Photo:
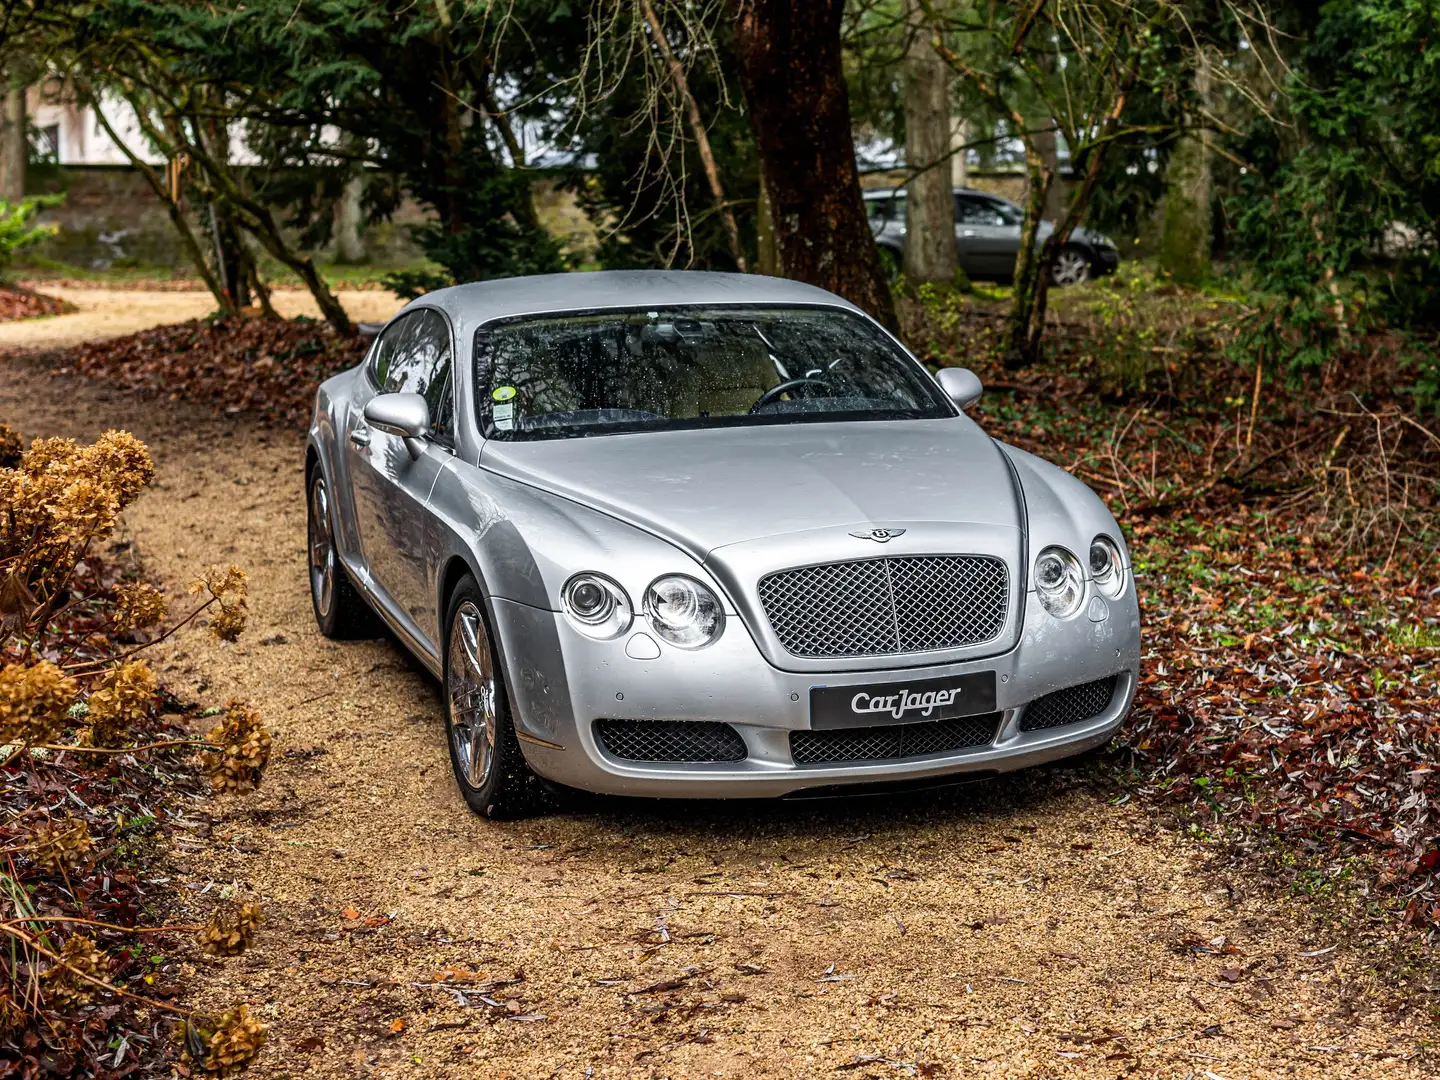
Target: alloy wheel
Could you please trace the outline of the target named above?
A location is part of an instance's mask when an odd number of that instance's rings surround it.
[[[481,612],[473,602],[466,600],[456,610],[450,633],[447,693],[452,744],[459,769],[472,789],[480,789],[490,776],[495,758],[498,726],[495,676],[488,637]]]
[[[334,596],[335,580],[335,552],[331,530],[327,490],[324,478],[317,474],[311,485],[310,504],[309,555],[310,580],[316,609],[322,619],[329,615]]]
[[[1061,287],[1079,284],[1086,280],[1089,273],[1089,261],[1083,253],[1072,248],[1060,250],[1053,263],[1051,270],[1053,284]]]

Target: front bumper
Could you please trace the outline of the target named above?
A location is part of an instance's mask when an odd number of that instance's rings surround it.
[[[1117,270],[1120,259],[1120,255],[1117,249],[1113,247],[1096,247],[1094,251],[1094,258],[1092,266],[1093,276],[1105,276],[1113,273]]]
[[[732,617],[719,641],[706,648],[691,652],[662,645],[658,659],[638,660],[626,656],[626,642],[645,625],[641,622],[617,640],[598,642],[576,632],[561,614],[500,599],[491,600],[492,621],[501,647],[514,720],[527,761],[539,775],[564,785],[606,794],[698,798],[777,797],[811,788],[932,781],[1018,769],[1076,754],[1107,742],[1128,711],[1135,692],[1139,660],[1139,617],[1132,584],[1126,595],[1108,603],[1105,618],[1092,618],[1095,609],[1060,623],[1029,599],[1018,645],[1000,654],[959,663],[911,668],[817,673],[784,671],[766,662],[740,619]],[[810,690],[815,687],[894,685],[994,670],[1000,718],[996,737],[987,744],[922,757],[828,764],[796,764],[790,753],[790,732],[810,729]],[[745,742],[746,757],[741,761],[692,763],[624,761],[608,755],[596,741],[593,722],[600,719],[714,721],[731,724]],[[1038,731],[1020,731],[1026,705],[1048,693],[1115,675],[1118,681],[1108,708],[1089,719]]]

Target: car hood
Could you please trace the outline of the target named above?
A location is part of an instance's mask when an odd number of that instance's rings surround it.
[[[907,523],[974,524],[1020,528],[1022,511],[1009,466],[995,442],[967,417],[934,420],[788,424],[737,428],[640,433],[542,441],[487,442],[481,456],[481,467],[602,511],[664,537],[702,561],[715,549],[767,537],[840,526],[903,526]]]

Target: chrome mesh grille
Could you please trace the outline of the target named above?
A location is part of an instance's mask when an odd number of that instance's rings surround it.
[[[1119,676],[1113,676],[1082,684],[1051,693],[1035,700],[1026,707],[1020,723],[1020,731],[1043,730],[1092,719],[1105,711],[1111,703]]]
[[[797,765],[828,764],[910,758],[955,751],[962,748],[988,745],[994,739],[1002,714],[995,713],[929,722],[822,731],[793,731],[790,736],[791,756]]]
[[[1008,608],[1008,572],[1002,560],[987,556],[947,555],[889,557],[797,568],[771,574],[760,580],[758,592],[764,611],[783,647],[794,656],[815,658],[877,655],[944,650],[982,643],[998,636],[1005,624]]]
[[[594,722],[595,737],[602,749],[613,758],[635,761],[670,762],[725,762],[744,760],[747,755],[744,742],[731,725],[717,722],[658,720],[602,719]]]

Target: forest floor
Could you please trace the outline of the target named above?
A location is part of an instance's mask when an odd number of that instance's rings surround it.
[[[187,639],[154,659],[175,694],[249,698],[276,732],[275,755],[263,788],[242,801],[214,799],[212,835],[176,846],[176,885],[263,901],[269,917],[255,949],[240,960],[194,972],[199,1007],[251,1001],[272,1031],[256,1075],[517,1077],[904,1076],[1422,1077],[1436,1075],[1434,1018],[1408,1007],[1370,951],[1161,823],[1154,809],[1068,768],[1033,771],[942,794],[815,803],[685,804],[599,800],[526,822],[502,824],[471,816],[456,793],[446,758],[438,687],[392,640],[330,643],[315,630],[305,576],[301,434],[182,403],[155,404],[20,356],[0,356],[0,413],[32,434],[92,437],[108,427],[127,427],[152,447],[159,475],[126,520],[153,579],[178,596],[200,561],[233,560],[251,572],[251,627],[237,645]]]

